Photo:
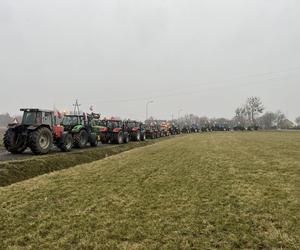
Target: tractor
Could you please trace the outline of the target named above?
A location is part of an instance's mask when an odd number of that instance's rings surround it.
[[[194,133],[199,133],[200,131],[200,129],[198,125],[196,124],[192,124],[191,128],[191,132]]]
[[[129,136],[128,130],[125,123],[124,122],[120,120],[111,119],[109,120],[102,120],[100,125],[103,127],[100,129],[101,133],[100,132],[101,142],[104,144],[111,142],[110,143],[120,144],[124,143],[128,143],[130,139]]]
[[[61,126],[63,126],[65,131],[67,131],[72,135],[74,144],[74,147],[78,148],[82,148],[86,147],[89,142],[91,147],[96,147],[98,142],[96,133],[93,132],[88,117],[84,115],[78,115],[72,114],[74,115],[65,115],[61,123]]]
[[[62,126],[56,124],[56,119],[53,111],[31,108],[24,108],[19,110],[23,112],[22,122],[19,124],[10,124],[4,136],[4,145],[7,150],[13,154],[21,154],[29,147],[33,153],[37,155],[50,153],[49,152],[54,144],[63,151],[71,151],[73,144],[73,140],[71,135],[67,132],[66,132]]]
[[[169,128],[169,133],[172,135],[176,135],[181,133],[180,127],[174,122],[172,122],[170,127]]]
[[[146,139],[146,132],[145,125],[142,123],[141,122],[128,120],[128,121],[125,122],[127,130],[128,133],[131,141],[145,141]]]
[[[191,127],[187,124],[186,124],[182,127],[181,132],[184,133],[191,133]]]
[[[162,137],[167,136],[171,135],[170,134],[170,132],[171,124],[167,122],[161,122],[160,125],[161,135]]]
[[[161,133],[160,126],[156,123],[158,122],[151,121],[153,122],[149,122],[146,126],[146,138],[151,139],[155,139],[161,137],[162,131]]]

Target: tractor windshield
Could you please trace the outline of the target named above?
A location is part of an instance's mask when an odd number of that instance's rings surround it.
[[[42,114],[39,112],[25,111],[23,115],[22,122],[22,124],[27,125],[29,125],[38,124],[42,122]]]
[[[138,122],[130,122],[127,124],[128,128],[135,128],[140,126]]]
[[[116,121],[107,121],[107,127],[112,128],[118,128],[120,126],[118,122]]]
[[[75,116],[66,116],[63,118],[62,125],[68,126],[72,125],[70,126],[74,126],[78,124],[81,124],[81,119],[79,117]]]

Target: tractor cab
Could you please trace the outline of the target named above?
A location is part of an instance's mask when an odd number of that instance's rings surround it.
[[[55,122],[54,116],[54,112],[49,110],[33,109],[20,109],[20,111],[23,111],[23,115],[21,125],[30,126],[35,126],[46,125],[50,127],[53,127]]]
[[[82,115],[65,115],[62,120],[61,124],[65,129],[65,130],[69,131],[73,129],[75,127],[79,125],[84,126],[85,122],[84,121],[84,116]]]

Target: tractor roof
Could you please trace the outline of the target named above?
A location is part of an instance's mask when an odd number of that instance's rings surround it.
[[[66,115],[63,116],[67,117],[83,117],[83,115],[75,115],[70,114]]]
[[[21,108],[20,111],[35,112],[49,112],[53,113],[55,111],[51,110],[42,109],[34,108]]]
[[[122,120],[112,119],[104,119],[103,121],[117,122],[122,122]]]

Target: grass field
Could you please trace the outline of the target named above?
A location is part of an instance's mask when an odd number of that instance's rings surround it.
[[[3,137],[6,129],[1,127],[0,128],[0,148],[3,147]]]
[[[95,162],[41,176],[0,189],[0,248],[59,249],[201,249],[272,249],[299,249],[300,245],[300,132],[254,132],[252,133],[213,133],[190,135],[160,142],[156,144],[136,149]]]

